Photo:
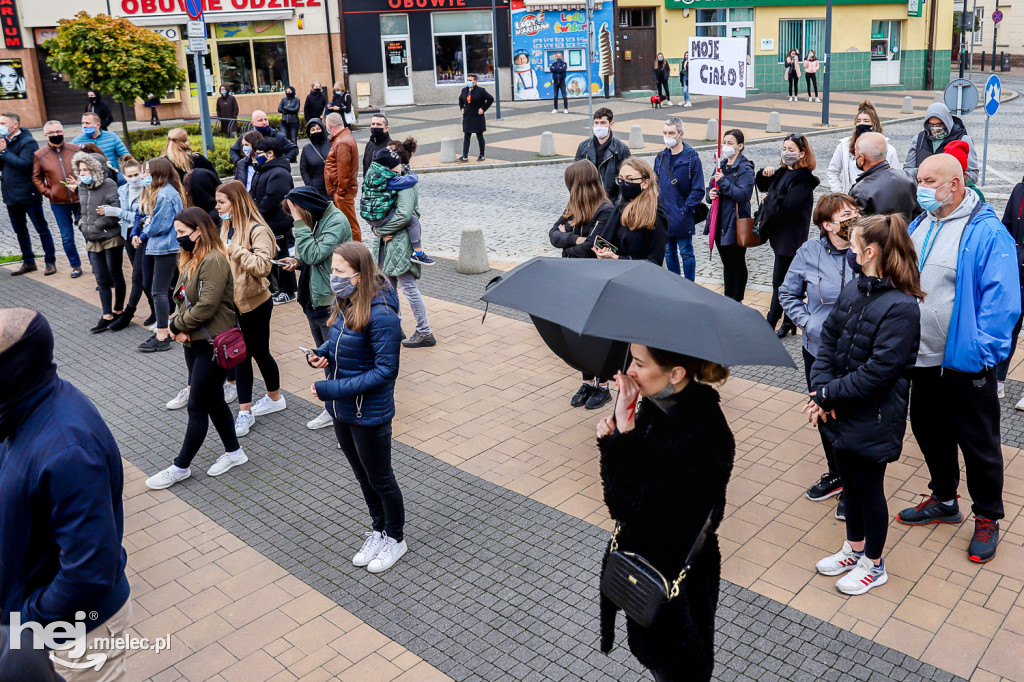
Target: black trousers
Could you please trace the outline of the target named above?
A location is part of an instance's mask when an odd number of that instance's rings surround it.
[[[884,488],[884,479],[886,464],[876,462],[851,451],[839,449],[835,454],[843,484],[843,501],[845,506],[847,539],[850,543],[865,541],[865,555],[872,560],[881,558],[886,541],[889,518]]]
[[[794,97],[799,95],[799,76],[794,73],[788,76],[788,81],[789,95]]]
[[[813,83],[814,93],[814,97],[817,98],[818,96],[818,89],[816,77],[816,73],[805,73],[806,84],[807,88],[807,94],[809,98],[811,95],[811,88]]]
[[[167,328],[169,314],[172,307],[172,293],[171,288],[176,281],[177,265],[177,255],[173,254],[145,256],[143,277],[145,286],[151,297],[158,328]]]
[[[561,83],[553,83],[553,88],[554,92],[553,99],[553,108],[557,110],[558,106],[559,91],[561,92],[563,101],[563,109],[568,109],[567,87],[564,81]]]
[[[348,460],[359,483],[371,517],[373,530],[386,533],[400,543],[404,538],[404,500],[394,475],[391,458],[392,421],[371,428],[334,421],[334,429],[342,450]]]
[[[748,271],[745,259],[746,248],[738,245],[718,245],[718,250],[723,266],[724,295],[738,302],[743,300],[748,279]]]
[[[463,152],[463,157],[468,157],[470,144],[473,133],[464,133]],[[479,147],[479,156],[484,156],[485,152],[485,144],[483,132],[475,132]]]
[[[252,402],[253,377],[253,361],[258,366],[263,377],[268,392],[280,390],[280,374],[278,366],[270,351],[270,325],[274,302],[269,298],[250,312],[239,314],[240,329],[246,342],[247,358],[233,369],[237,381],[238,399],[240,404],[248,404]]]
[[[231,411],[224,399],[223,384],[228,373],[214,361],[212,345],[205,341],[192,341],[190,346],[184,346],[185,361],[188,367],[191,387],[187,408],[188,420],[184,442],[174,462],[177,467],[188,468],[206,438],[211,420],[220,437],[226,452],[233,452],[239,449]]]
[[[661,97],[663,89],[664,91],[663,101],[670,100],[670,96],[668,82],[661,80],[656,80],[657,94]]]
[[[784,316],[783,309],[779,300],[779,288],[784,281],[789,268],[794,260],[794,256],[783,256],[776,254],[775,256],[772,280],[773,292],[769,311],[767,317],[768,323],[775,327],[780,318],[784,317],[785,321],[789,321],[788,316]]]
[[[288,140],[296,145],[299,126],[299,122],[285,122],[281,121],[281,130]]]
[[[137,308],[144,293],[152,311],[154,310],[152,297],[145,287],[144,282],[145,260],[145,247],[141,246],[137,248],[131,245],[130,239],[125,242],[125,251],[129,261],[132,266],[131,287],[127,299],[127,305],[133,308]]]
[[[123,250],[121,245],[98,252],[89,251],[88,255],[95,277],[102,310],[104,315],[109,315],[115,310],[119,311],[123,310],[126,292],[126,285],[123,272]]]
[[[279,266],[273,265],[269,279],[272,292],[277,293],[283,291],[294,298],[297,288],[295,272],[285,270]],[[278,251],[275,258],[279,260],[289,256],[290,249],[295,243],[291,225],[284,227],[270,227],[274,233]]]
[[[834,476],[839,474],[836,462],[836,458],[831,439],[820,423],[818,429],[825,454],[828,468],[828,473]],[[808,387],[808,393],[811,389],[810,382],[811,371],[815,358],[806,348],[802,348],[806,382]]]
[[[914,369],[912,376],[910,415],[912,431],[923,453],[931,478],[929,486],[937,500],[950,500],[956,497],[960,476],[958,446],[963,453],[968,489],[973,501],[972,510],[976,516],[997,520],[1004,517],[1002,494],[1004,478],[1004,466],[1000,443],[1000,408],[997,395],[995,368],[989,368],[974,375],[936,367]]]

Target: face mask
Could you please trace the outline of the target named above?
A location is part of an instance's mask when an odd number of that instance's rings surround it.
[[[949,183],[952,179],[951,178],[937,188],[931,188],[919,187],[916,193],[916,197],[919,204],[923,209],[931,213],[938,211],[951,198],[951,194],[941,201],[936,198],[937,190]]]
[[[675,147],[678,141],[678,138],[668,137],[670,136],[664,136],[663,139],[665,146],[670,149]]]
[[[85,185],[88,185],[92,183],[92,175],[81,175],[80,178],[80,182]]]
[[[856,255],[852,249],[848,249],[846,255],[847,263],[855,274],[860,275],[863,273],[863,269],[861,265],[856,261]]]
[[[858,136],[874,131],[874,127],[870,124],[858,124],[855,129]]]
[[[791,152],[783,151],[781,155],[781,160],[784,165],[789,166],[793,165],[799,161],[800,157],[799,153],[795,152]]]
[[[286,97],[290,99],[295,97],[295,93],[291,92],[286,92]]]
[[[339,96],[343,93],[342,92],[341,90],[334,90],[334,94]]]
[[[856,168],[860,171],[864,171],[864,168],[862,162],[858,156],[855,160],[855,164]]]
[[[231,219],[231,213],[229,212],[227,213],[218,213],[219,217],[223,220],[227,220]]]
[[[383,140],[387,134],[383,128],[371,128],[370,133],[371,139],[378,142]]]
[[[265,137],[270,135],[272,131],[270,126],[258,126],[254,128],[259,132]]]
[[[344,299],[350,298],[357,288],[357,284],[352,283],[351,278],[332,274],[330,277],[330,284],[332,292],[338,297]]]
[[[250,156],[250,155],[252,151],[252,147],[249,145],[243,145],[242,148],[243,156],[247,156],[246,157]]]
[[[131,178],[127,178],[126,181],[130,189],[136,191],[140,190],[144,183],[143,182],[144,179],[140,176],[136,176]]]
[[[95,103],[98,101],[98,97],[94,96],[89,96],[88,99],[91,103]]]
[[[152,183],[152,176],[145,176],[142,178],[142,182],[143,186],[150,186]]]
[[[650,396],[651,400],[664,400],[674,395],[676,387],[670,380],[666,387],[660,391]]]
[[[633,183],[622,181],[617,181],[619,187],[620,195],[628,201],[631,201],[639,196],[643,192],[642,183]]]
[[[932,138],[938,140],[944,139],[947,134],[945,127],[940,124],[938,125],[929,125],[928,129]]]
[[[658,60],[659,62],[663,62],[664,60],[664,58],[660,56],[659,55]]]
[[[226,89],[223,89],[219,91],[222,96],[226,96],[228,93],[228,91]]]
[[[730,145],[723,145],[721,149],[721,157],[723,160],[727,160],[733,157],[736,153],[736,148]]]
[[[54,135],[48,138],[51,145],[57,146],[61,145],[64,141],[64,135]]]
[[[311,133],[309,136],[310,140],[316,143],[322,142],[325,138],[325,133],[321,131],[322,132]]]
[[[835,234],[839,238],[846,241],[849,241],[850,235],[850,230],[858,218],[854,217],[838,223],[838,228]]]
[[[475,86],[475,81],[470,81],[467,83],[467,87],[471,89]]]
[[[85,135],[92,136],[96,131],[96,127],[94,126],[86,126],[82,128]]]
[[[10,129],[6,126],[0,126],[0,137],[7,137],[10,133]]]
[[[314,87],[313,90],[313,92],[317,92],[318,94],[321,90],[321,87]]]
[[[181,249],[188,252],[192,252],[195,248],[196,242],[192,241],[190,234],[185,236],[178,236],[177,241]]]
[[[606,126],[602,126],[594,125],[593,128],[593,133],[596,138],[602,139],[608,136],[609,132],[609,128]]]
[[[258,165],[263,165],[269,160],[267,156],[263,155],[257,155],[255,158],[257,166]]]

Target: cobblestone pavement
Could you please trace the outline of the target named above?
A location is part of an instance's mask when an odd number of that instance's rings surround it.
[[[606,531],[444,463],[396,441],[393,454],[409,510],[407,533],[411,549],[398,569],[376,577],[351,566],[348,558],[366,521],[359,491],[329,438],[302,428],[302,421],[320,410],[299,396],[288,393],[289,411],[260,419],[273,427],[252,432],[243,444],[254,462],[218,479],[198,474],[172,491],[252,547],[377,630],[457,680],[636,680],[643,672],[626,651],[621,621],[617,648],[609,659],[596,650],[597,574]],[[130,372],[122,362],[96,362],[96,358],[125,358],[124,347],[146,336],[138,327],[116,334],[89,335],[82,332],[95,317],[95,307],[30,278],[13,279],[0,273],[5,305],[31,305],[48,316],[55,334],[58,371],[94,399],[116,435],[124,457],[147,473],[165,466],[181,438],[184,414],[162,410],[163,394],[185,370],[178,351],[142,356],[129,353]],[[724,582],[719,612],[716,679],[767,682],[797,680],[961,680],[956,676],[741,587]],[[200,469],[216,454],[212,437],[196,462]],[[125,379],[148,390],[129,392]]]

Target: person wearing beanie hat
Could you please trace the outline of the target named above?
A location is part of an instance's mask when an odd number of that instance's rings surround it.
[[[412,172],[403,172],[403,161],[398,152],[392,147],[386,147],[376,152],[368,172],[365,176],[360,202],[360,215],[374,228],[380,227],[392,218],[396,209],[398,191],[414,186],[418,181],[418,176]],[[422,229],[418,216],[412,216],[407,228],[413,252],[410,260],[421,265],[432,265],[436,262],[422,251]]]
[[[967,174],[968,162],[970,151],[970,145],[963,140],[954,140],[946,145],[944,153],[954,156],[958,161],[965,174],[965,178],[967,186],[974,191],[982,202],[986,201],[984,195]]]

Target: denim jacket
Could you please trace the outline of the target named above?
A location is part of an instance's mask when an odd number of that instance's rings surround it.
[[[183,210],[183,204],[180,196],[173,186],[165,185],[158,192],[156,201],[152,211],[150,223],[142,228],[147,240],[146,254],[151,256],[175,254],[180,250],[174,228],[174,216]]]
[[[139,204],[139,196],[129,201],[129,186],[126,184],[118,187],[118,193],[120,201],[120,212],[119,219],[122,237],[127,241],[130,239],[132,231],[135,226],[136,220],[136,216],[140,213]]]

